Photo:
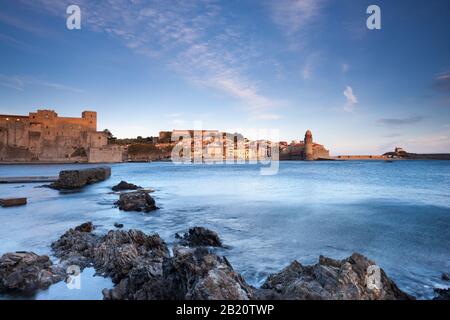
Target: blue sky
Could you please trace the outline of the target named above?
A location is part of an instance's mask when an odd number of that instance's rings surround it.
[[[278,129],[282,140],[302,139],[305,131],[311,129],[316,141],[325,144],[333,154],[361,154],[386,152],[399,145],[412,152],[450,152],[450,2],[446,0],[370,0],[191,0],[174,1],[168,0],[112,0],[106,1],[66,0],[0,0],[0,113],[25,114],[40,107],[53,109],[63,116],[78,116],[85,109],[99,112],[99,129],[109,128],[118,137],[147,136],[155,135],[161,130],[201,126],[205,129],[237,130],[252,137],[252,129]],[[71,4],[79,4],[82,14],[82,29],[69,31],[66,27],[66,7]],[[372,4],[380,5],[382,15],[382,30],[366,29],[366,8]]]

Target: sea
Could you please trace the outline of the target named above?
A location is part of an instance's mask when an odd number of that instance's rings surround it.
[[[262,175],[260,164],[177,164],[166,162],[112,164],[112,177],[103,182],[87,186],[81,192],[65,193],[42,187],[42,183],[24,184],[0,184],[0,198],[15,197],[28,197],[27,206],[0,209],[0,255],[14,251],[32,251],[38,254],[48,254],[57,264],[57,259],[52,254],[50,245],[67,230],[87,221],[92,221],[97,227],[96,232],[102,234],[114,228],[115,223],[124,224],[124,229],[138,229],[150,234],[158,233],[171,247],[175,242],[175,233],[182,233],[195,226],[203,226],[218,232],[227,248],[214,250],[217,254],[224,255],[249,284],[259,287],[271,273],[277,272],[295,260],[305,265],[317,263],[320,255],[342,260],[356,251],[376,262],[401,289],[419,299],[432,299],[434,288],[446,288],[450,284],[440,279],[443,272],[450,272],[450,161],[334,161],[312,162],[280,162],[278,174]],[[81,300],[102,299],[101,289],[113,287],[111,280],[95,274],[93,268],[88,268],[80,276],[78,286],[73,287],[61,282],[31,296],[1,295],[0,299],[54,299]],[[149,213],[122,212],[114,205],[119,196],[110,189],[122,179],[152,190],[159,210]],[[35,165],[0,165],[0,176],[57,176],[60,170],[94,167],[86,164]]]

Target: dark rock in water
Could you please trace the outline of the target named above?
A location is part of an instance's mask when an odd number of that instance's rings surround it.
[[[447,273],[443,273],[441,277],[442,280],[446,281],[450,281],[450,275]]]
[[[58,240],[52,244],[52,248],[56,256],[60,258],[63,266],[76,265],[82,269],[92,264],[97,272],[111,277],[113,281],[117,283],[125,277],[131,275],[138,277],[136,272],[132,273],[130,272],[139,266],[144,267],[148,270],[153,270],[162,269],[163,258],[169,258],[169,251],[167,245],[157,234],[153,235],[147,235],[140,231],[136,230],[122,231],[120,230],[110,231],[104,236],[97,236],[92,233],[93,228],[89,228],[90,223],[86,223],[68,231]]]
[[[118,191],[131,190],[135,190],[142,189],[142,187],[129,183],[125,181],[121,181],[120,183],[113,187],[112,188],[113,191]]]
[[[157,234],[153,235],[147,235],[140,231],[136,230],[122,231],[117,230],[108,232],[108,234],[101,238],[94,250],[94,265],[96,269],[106,275],[111,276],[114,282],[118,282],[130,272],[130,270],[139,264],[144,263],[152,264],[153,262],[162,263],[162,258],[170,256],[166,243]]]
[[[118,228],[119,229],[123,228],[125,226],[123,224],[119,223],[114,223],[114,227]]]
[[[67,190],[80,189],[86,185],[95,183],[103,181],[107,179],[111,176],[111,167],[98,167],[96,168],[92,168],[76,170],[67,170],[59,172],[59,179],[50,185],[50,187],[59,190]]]
[[[296,261],[280,272],[268,277],[262,288],[256,289],[246,283],[242,276],[233,270],[232,266],[225,257],[220,257],[203,247],[194,247],[174,246],[172,258],[166,244],[158,235],[147,235],[137,230],[124,231],[120,230],[110,231],[105,236],[97,236],[92,233],[93,228],[92,224],[86,223],[65,233],[59,240],[52,244],[53,249],[64,265],[71,264],[85,265],[92,264],[98,272],[111,277],[116,285],[113,289],[103,289],[104,300],[128,300],[217,300],[280,299],[325,299],[348,300],[407,300],[413,298],[399,289],[374,262],[357,253],[344,260],[336,260],[320,256],[318,265],[304,266]],[[448,297],[448,291],[438,291],[440,299]]]
[[[40,289],[46,289],[52,284],[57,282],[63,280],[62,274],[52,267],[52,263],[48,256],[40,256],[31,252],[18,252],[14,253],[5,253],[0,259],[0,292],[17,292],[28,293],[30,294]]]
[[[127,211],[145,212],[149,212],[158,209],[155,204],[155,200],[145,191],[136,191],[134,192],[124,193],[120,195],[119,199],[116,203],[120,210]]]
[[[27,198],[3,198],[5,199],[0,199],[0,206],[5,207],[9,207],[26,205],[27,203]]]
[[[54,252],[55,256],[61,259],[65,265],[76,265],[83,269],[92,264],[94,253],[94,249],[99,240],[99,237],[93,234],[94,227],[90,221],[68,231],[57,240],[58,241],[53,242],[51,246]]]
[[[75,229],[73,230],[85,233],[89,233],[92,232],[95,228],[92,222],[87,222],[75,227]]]
[[[320,257],[319,263],[311,266],[302,266],[299,262],[295,261],[289,266],[279,273],[270,275],[262,287],[263,291],[258,292],[258,297],[264,299],[268,296],[275,298],[286,300],[409,300],[414,298],[400,290],[393,281],[388,278],[383,270],[379,268],[379,284],[373,287],[368,284],[373,274],[369,270],[369,266],[375,266],[375,263],[360,254],[355,253],[350,257],[340,261],[324,257]]]
[[[195,300],[248,300],[253,298],[253,288],[247,284],[240,274],[234,271],[232,267],[224,257],[220,257],[212,253],[207,248],[197,248],[175,247],[173,257],[165,266],[164,273],[165,281],[172,297],[176,299]]]
[[[180,244],[191,247],[205,246],[218,247],[222,247],[222,243],[217,233],[211,230],[207,229],[203,227],[196,227],[189,229],[189,231],[182,236],[176,234],[176,238],[180,239]]]
[[[103,290],[104,298],[108,300],[126,299],[137,300],[248,300],[253,297],[253,288],[247,284],[239,274],[234,271],[225,258],[220,257],[210,252],[205,248],[174,247],[174,254],[172,258],[165,257],[162,263],[141,263],[132,269],[129,273],[113,290]]]
[[[434,290],[437,295],[433,300],[449,301],[450,299],[450,289],[446,288],[448,289],[436,289]]]

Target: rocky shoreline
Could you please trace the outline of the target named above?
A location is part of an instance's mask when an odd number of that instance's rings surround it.
[[[297,261],[292,262],[289,266],[277,273],[270,275],[259,289],[249,285],[224,256],[219,256],[211,250],[212,246],[222,246],[222,242],[216,232],[200,227],[192,228],[179,238],[171,250],[163,239],[157,234],[148,235],[138,230],[112,230],[103,235],[96,234],[94,225],[88,222],[67,231],[51,245],[53,254],[60,259],[58,265],[53,265],[48,256],[40,256],[27,252],[5,254],[0,259],[0,292],[31,292],[44,289],[57,282],[64,280],[68,275],[64,272],[71,266],[77,266],[82,270],[87,267],[94,267],[98,275],[111,278],[115,285],[113,289],[103,289],[104,300],[265,300],[269,299],[286,300],[410,300],[415,299],[399,289],[395,283],[380,269],[380,287],[371,288],[367,282],[370,266],[376,266],[374,262],[357,253],[344,260],[336,260],[321,256],[317,264],[305,267]],[[441,298],[448,297],[448,291],[442,290]]]
[[[81,270],[92,266],[98,275],[110,278],[114,284],[113,289],[104,289],[102,293],[105,300],[414,300],[414,297],[404,292],[372,261],[360,254],[354,253],[348,258],[341,260],[320,256],[317,264],[304,266],[296,260],[281,271],[268,276],[262,286],[257,288],[248,284],[225,257],[216,254],[214,248],[228,249],[216,232],[202,227],[193,227],[183,234],[174,234],[176,241],[172,248],[157,234],[146,234],[139,230],[122,230],[124,224],[114,223],[115,228],[102,235],[96,233],[92,222],[86,222],[67,231],[57,240],[51,244],[52,254],[60,261],[55,265],[47,255],[39,256],[32,252],[7,253],[0,257],[0,294],[31,294],[48,289],[51,285],[69,278],[74,267]],[[148,212],[159,209],[148,191],[136,185],[122,181],[111,189],[120,195],[116,205],[122,211]],[[59,180],[51,187],[61,190],[81,188],[86,185],[109,179],[111,172],[110,168],[100,168],[61,172]],[[436,300],[450,300],[449,289],[435,289]],[[444,273],[441,279],[449,279],[448,274]]]

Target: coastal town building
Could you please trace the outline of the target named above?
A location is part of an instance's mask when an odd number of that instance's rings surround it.
[[[87,162],[91,163],[112,162],[123,162],[123,147],[108,144],[108,133],[103,131],[97,131],[97,113],[92,111],[83,111],[81,118],[61,117],[53,110],[39,110],[35,112],[30,112],[28,116],[18,115],[0,115],[0,162]]]
[[[280,142],[280,160],[304,160],[309,161],[321,159],[329,159],[330,155],[329,151],[322,145],[314,142],[313,139],[312,132],[309,130],[306,131],[304,141],[293,140],[289,145],[287,142]]]

